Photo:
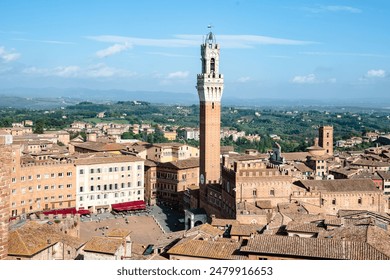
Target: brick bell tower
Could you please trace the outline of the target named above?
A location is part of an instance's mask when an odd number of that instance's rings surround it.
[[[221,101],[224,85],[223,75],[219,73],[220,47],[217,43],[213,33],[209,32],[206,36],[204,43],[201,46],[202,73],[197,75],[197,88],[200,104],[200,172],[199,176],[200,186],[200,208],[207,208],[207,184],[219,184],[221,176],[220,157],[220,130],[221,108]]]

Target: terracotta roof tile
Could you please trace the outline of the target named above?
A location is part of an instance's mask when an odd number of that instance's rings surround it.
[[[85,244],[84,251],[91,252],[101,253],[114,255],[115,253],[123,243],[123,239],[105,237],[101,237],[95,236],[89,241]]]
[[[175,169],[183,169],[194,168],[199,167],[199,158],[188,158],[190,159],[179,160],[170,162],[158,163],[157,162],[158,167],[172,168]]]
[[[55,226],[51,225],[43,224],[39,224],[35,222],[29,222],[24,226],[9,233],[8,252],[9,255],[32,256],[48,247],[49,247],[58,242],[62,242],[74,248],[80,248],[84,243],[79,239],[65,234],[59,231]]]
[[[211,225],[215,227],[223,227],[227,225],[236,225],[240,224],[237,220],[233,219],[222,219],[213,217],[212,220]]]
[[[372,192],[380,192],[374,183],[371,179],[338,179],[336,180],[301,180],[300,182],[303,186],[311,191],[339,192],[369,191]]]
[[[288,256],[297,256],[307,258],[330,259],[353,260],[389,260],[390,258],[385,255],[368,244],[364,242],[358,242],[342,240],[338,240],[325,238],[305,238],[281,236],[258,235],[248,241],[248,245],[241,248],[242,252]]]
[[[266,226],[262,225],[255,224],[245,225],[240,225],[234,224],[236,225],[232,225],[232,227],[230,233],[232,236],[250,236],[251,234],[255,234],[262,230]]]
[[[212,237],[221,236],[222,236],[223,232],[223,231],[218,229],[214,227],[209,224],[203,224],[192,228],[187,231],[186,232],[185,236],[188,236],[193,234],[202,233],[206,234]]]
[[[168,252],[168,254],[175,255],[179,255],[196,257],[210,259],[237,259],[237,253],[240,247],[240,242],[220,242],[216,241],[194,240],[188,240],[185,242],[179,243],[171,248]]]
[[[286,231],[293,232],[300,232],[313,233],[317,233],[324,230],[324,228],[318,227],[318,225],[314,223],[301,223],[291,222],[287,225],[286,230]]]

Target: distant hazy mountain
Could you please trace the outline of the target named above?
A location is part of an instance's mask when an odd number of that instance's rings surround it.
[[[36,109],[43,108],[51,108],[65,106],[78,103],[82,101],[101,102],[108,102],[140,100],[152,103],[175,104],[190,105],[199,103],[197,93],[186,93],[154,91],[101,90],[81,88],[69,88],[65,89],[57,88],[13,88],[11,89],[0,89],[0,107],[7,107],[32,108]],[[263,98],[249,99],[224,95],[222,102],[222,106],[240,106],[279,107],[302,106],[352,106],[382,108],[390,108],[390,97],[384,98],[377,98],[331,99],[327,100],[323,99],[294,99],[272,98]]]

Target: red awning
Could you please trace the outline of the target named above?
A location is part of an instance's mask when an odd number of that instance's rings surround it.
[[[47,211],[43,211],[43,214],[46,215],[51,215],[49,214],[58,215],[62,215],[73,214],[71,215],[78,214],[82,215],[89,214],[91,213],[89,212],[91,211],[82,209],[77,211],[75,207],[71,208],[59,209],[56,209]]]
[[[118,211],[137,210],[144,210],[146,209],[146,205],[144,201],[142,200],[138,200],[140,201],[123,202],[123,203],[112,204],[112,210]]]

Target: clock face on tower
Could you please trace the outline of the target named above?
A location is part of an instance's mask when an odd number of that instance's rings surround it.
[[[202,173],[200,176],[200,183],[203,184],[204,184],[204,176]]]

